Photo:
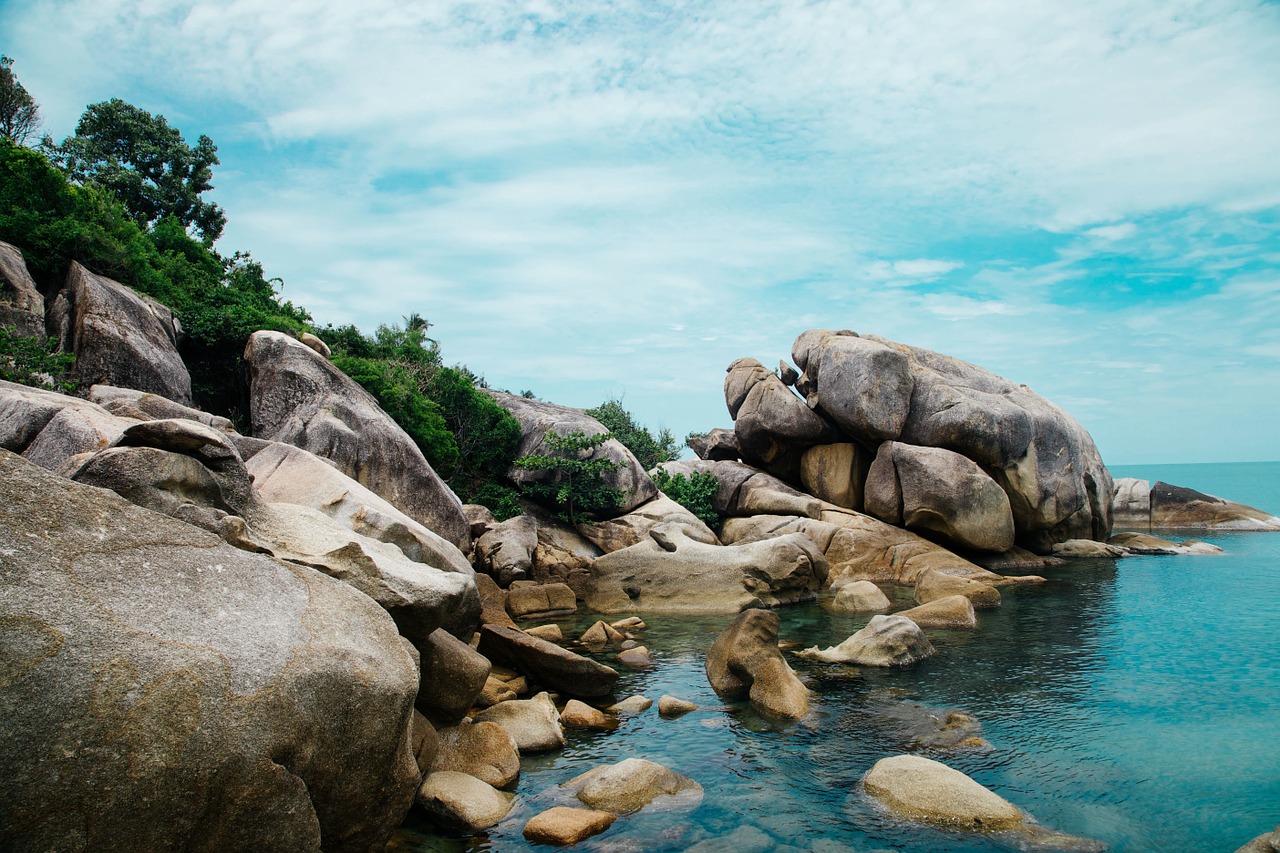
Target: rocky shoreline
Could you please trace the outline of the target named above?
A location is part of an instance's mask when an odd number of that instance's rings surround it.
[[[1112,479],[1084,427],[1029,389],[942,354],[848,331],[805,331],[776,372],[749,358],[728,366],[724,398],[734,425],[694,443],[699,459],[662,464],[668,476],[714,476],[714,527],[660,491],[631,451],[612,438],[591,450],[620,499],[607,517],[572,525],[530,499],[521,515],[499,522],[484,507],[463,504],[375,399],[330,363],[322,341],[257,331],[243,353],[250,383],[250,435],[191,405],[191,382],[175,345],[182,331],[166,308],[76,264],[47,312],[15,249],[2,244],[5,323],[33,333],[48,327],[76,358],[85,398],[0,381],[0,617],[5,667],[0,687],[0,767],[11,793],[0,806],[0,846],[7,850],[379,850],[412,807],[449,833],[481,832],[510,813],[522,757],[564,748],[566,726],[611,731],[654,698],[615,695],[620,669],[650,667],[646,614],[738,614],[731,627],[706,641],[705,676],[724,701],[747,701],[770,720],[803,720],[820,696],[794,673],[789,658],[874,667],[907,667],[933,653],[927,630],[976,628],[975,610],[1000,606],[1002,587],[1039,584],[1038,567],[1073,558],[1214,553],[1214,546],[1154,538],[1151,529],[1280,530],[1280,517],[1175,486]],[[1027,847],[1099,849],[1095,842],[1055,834],[958,771],[917,755],[896,755],[868,768],[860,790],[903,819],[1007,836]],[[549,793],[522,831],[533,844],[571,844],[605,831],[624,835],[628,816],[650,808],[685,808],[705,795],[698,781],[638,756],[590,771]],[[773,608],[822,598],[832,608],[873,615],[865,628],[822,649],[789,650]],[[491,395],[521,423],[521,455],[541,453],[553,436],[606,430],[582,411],[493,391]],[[605,616],[576,638],[545,621],[582,610]],[[692,709],[680,696],[657,698],[659,714],[673,718]],[[914,606],[890,613],[887,587],[910,588]],[[556,481],[546,471],[511,470],[514,485]],[[977,737],[962,715],[949,723],[958,745]],[[573,649],[609,650],[610,665]]]

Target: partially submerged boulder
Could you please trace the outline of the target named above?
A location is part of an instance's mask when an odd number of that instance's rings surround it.
[[[879,587],[869,581],[854,581],[843,585],[839,588],[831,602],[830,607],[833,611],[850,613],[863,612],[887,612],[891,606],[889,599]]]
[[[412,439],[379,406],[370,394],[312,349],[283,333],[260,331],[251,335],[244,354],[251,373],[250,413],[255,436],[298,446],[332,462],[337,468],[464,552],[470,549],[470,530],[459,499],[437,475]]]
[[[547,432],[554,432],[562,437],[576,431],[591,436],[609,432],[600,422],[583,411],[493,390],[486,390],[498,403],[519,421],[523,433],[517,454],[521,457],[532,455],[551,455],[551,448],[547,440]],[[611,438],[592,452],[591,459],[606,459],[616,464],[618,468],[603,475],[603,486],[619,489],[621,502],[614,512],[603,514],[610,517],[629,512],[657,495],[657,489],[639,462],[621,442]],[[518,485],[553,482],[556,475],[553,471],[513,468],[507,475]]]
[[[179,324],[169,308],[113,280],[94,274],[76,262],[72,262],[66,281],[49,311],[47,327],[59,340],[59,348],[76,356],[74,374],[81,387],[105,384],[154,393],[185,406],[192,403],[191,378],[176,348],[181,334]]]
[[[536,815],[528,821],[522,831],[524,837],[534,843],[561,846],[574,844],[607,830],[618,817],[614,813],[604,811],[557,806]]]
[[[648,540],[596,559],[581,594],[588,606],[601,613],[644,612],[686,613],[703,612],[737,612],[751,606],[775,606],[813,599],[827,576],[827,561],[811,540],[799,533],[734,547],[714,546],[690,539],[679,525],[662,525],[651,530]]]
[[[479,651],[494,663],[505,665],[528,674],[540,684],[569,695],[590,698],[610,695],[619,677],[617,671],[549,642],[528,635],[516,629],[490,624],[482,626]]]
[[[1106,543],[1124,548],[1132,554],[1151,555],[1209,555],[1222,553],[1222,549],[1212,544],[1195,540],[1186,540],[1182,542],[1176,542],[1144,533],[1134,532],[1124,532],[1113,535]]]
[[[527,700],[511,700],[500,703],[482,711],[472,718],[477,722],[492,722],[501,726],[512,737],[521,755],[550,751],[563,748],[566,742],[559,714],[548,694],[543,692]]]
[[[1280,531],[1280,518],[1265,511],[1186,488],[1157,481],[1152,485],[1150,494],[1151,510],[1150,527],[1154,529],[1168,528],[1253,531]]]
[[[930,569],[919,577],[916,585],[915,599],[918,604],[924,604],[953,595],[961,595],[969,599],[975,608],[988,608],[1000,606],[1001,595],[995,587],[970,578],[959,577]]]
[[[916,622],[899,615],[875,615],[866,626],[836,646],[821,650],[815,646],[798,653],[803,657],[820,661],[885,667],[910,665],[934,654],[935,650]]]
[[[899,611],[896,615],[910,619],[922,628],[955,628],[970,629],[978,626],[973,602],[965,595],[955,594],[941,597],[907,610]]]
[[[778,646],[780,620],[776,612],[751,609],[741,613],[729,627],[719,635],[706,654],[705,669],[709,682],[718,695],[732,699],[748,698],[756,709],[772,716],[796,720],[809,712],[808,690],[787,664]]]
[[[703,789],[697,782],[654,762],[638,758],[629,758],[615,764],[597,767],[564,783],[561,787],[592,808],[622,815],[635,812],[658,800],[672,804],[694,805],[702,799]]]
[[[881,444],[867,477],[865,502],[868,513],[890,523],[918,532],[929,532],[956,546],[966,549],[998,553],[1006,551],[1014,545],[1014,521],[1008,497],[998,484],[971,460],[945,448],[921,447],[888,440]]]
[[[203,849],[281,851],[359,851],[380,851],[408,808],[419,779],[411,735],[417,667],[389,617],[364,595],[317,572],[233,548],[205,531],[131,504],[111,492],[79,485],[0,450],[0,528],[8,533],[0,573],[0,639],[7,670],[0,691],[0,770],[7,792],[0,805],[0,849],[59,849],[74,839],[77,849],[114,849],[126,838],[131,848],[160,851]]]
[[[464,719],[460,724],[438,728],[439,741],[438,750],[430,768],[432,772],[448,770],[462,772],[476,777],[495,787],[505,787],[516,781],[520,772],[519,752],[515,741],[505,728],[493,722],[474,722]]]
[[[416,800],[430,820],[451,832],[474,833],[497,824],[510,812],[515,795],[497,789],[474,776],[453,771],[437,771],[426,777],[416,795]]]

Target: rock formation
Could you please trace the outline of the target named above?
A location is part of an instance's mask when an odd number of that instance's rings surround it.
[[[814,660],[875,666],[905,666],[935,654],[935,650],[916,623],[899,615],[877,615],[863,628],[838,645],[824,650],[814,647],[804,650],[800,655]]]
[[[29,272],[21,251],[8,243],[0,242],[0,326],[12,326],[18,336],[41,338],[45,336],[45,302]]]
[[[756,709],[773,716],[790,719],[802,718],[809,710],[808,690],[787,664],[778,646],[780,620],[775,612],[756,609],[742,612],[729,627],[720,634],[707,652],[705,668],[709,682],[718,695],[732,699],[748,698]]]
[[[1186,488],[1157,481],[1153,484],[1134,478],[1116,479],[1113,498],[1117,525],[1143,530],[1164,529],[1236,530],[1280,531],[1280,518],[1258,509]]]

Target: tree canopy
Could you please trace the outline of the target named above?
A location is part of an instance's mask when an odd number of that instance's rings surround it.
[[[20,145],[37,132],[40,125],[39,109],[33,98],[17,79],[12,70],[13,60],[7,56],[0,55],[0,136],[7,138]]]
[[[137,222],[146,228],[165,218],[172,218],[186,228],[193,229],[208,246],[221,235],[226,222],[225,212],[214,203],[200,199],[202,194],[212,188],[212,167],[219,164],[216,146],[208,136],[200,135],[195,146],[188,146],[178,129],[170,126],[163,115],[154,115],[119,98],[89,105],[77,125],[75,134],[57,145],[47,136],[42,144],[49,156],[74,182],[99,186],[114,195]]]
[[[647,428],[637,423],[631,413],[624,408],[620,400],[611,399],[594,408],[585,410],[587,414],[595,418],[625,446],[632,452],[646,471],[661,463],[678,459],[680,452],[680,446],[669,429],[661,429],[656,436]]]

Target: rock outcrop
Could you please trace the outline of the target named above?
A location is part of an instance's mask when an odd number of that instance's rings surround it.
[[[380,408],[372,396],[318,353],[291,337],[278,332],[260,331],[251,335],[244,354],[251,373],[251,419],[256,437],[298,446],[332,462],[340,470],[464,552],[470,550],[470,530],[459,499],[437,475],[412,439]]]
[[[836,441],[837,433],[833,426],[812,410],[771,371],[751,357],[735,360],[728,368],[724,386],[726,401],[730,414],[735,420],[734,432],[743,457],[774,473],[798,475],[801,454],[809,447]]]
[[[719,696],[731,699],[748,698],[754,707],[768,715],[789,719],[799,719],[809,711],[808,690],[787,664],[778,646],[780,620],[775,612],[755,609],[742,612],[729,627],[719,635],[706,654],[705,669],[709,682]]]
[[[517,456],[554,455],[546,438],[549,431],[562,436],[578,431],[590,437],[608,432],[602,424],[581,410],[530,399],[502,392],[487,390],[490,395],[521,424],[522,436]],[[616,439],[609,439],[593,451],[590,458],[607,460],[619,466],[614,470],[604,473],[603,486],[619,489],[621,502],[614,512],[604,514],[611,517],[629,512],[657,495],[657,488],[631,452]],[[507,473],[510,479],[520,486],[554,482],[555,472],[514,468]]]
[[[12,326],[20,337],[41,338],[45,337],[45,302],[29,272],[21,251],[8,243],[0,242],[0,326]]]
[[[76,360],[74,374],[81,387],[104,384],[154,393],[182,405],[192,403],[190,376],[176,349],[182,330],[169,308],[110,279],[94,274],[73,261],[66,282],[49,310],[47,325],[50,334],[58,338],[60,350],[74,353]]]
[[[409,807],[420,776],[412,748],[413,700],[418,688],[415,663],[387,614],[356,591],[317,572],[230,547],[209,533],[131,504],[110,492],[76,484],[0,450],[0,528],[8,532],[0,570],[0,642],[7,665],[0,693],[0,771],[8,791],[0,805],[0,847],[7,849],[116,849],[124,838],[135,849],[175,851],[196,849],[318,851],[379,852]]]
[[[690,511],[660,491],[658,496],[628,513],[613,519],[579,527],[581,534],[600,548],[603,553],[610,553],[633,545],[646,539],[650,531],[659,525],[675,524],[691,539],[711,545],[721,544],[713,531]]]
[[[1157,481],[1146,492],[1146,517],[1144,522],[1141,481],[1122,481],[1117,490],[1117,501],[1123,501],[1126,525],[1144,530],[1161,529],[1231,530],[1250,531],[1280,531],[1280,518],[1265,511],[1194,490]]]
[[[998,484],[970,459],[944,448],[922,447],[887,440],[881,444],[867,475],[865,501],[867,512],[886,522],[914,531],[938,536],[952,545],[971,550],[999,553],[1009,550],[1014,544],[1014,521],[1008,497]]]
[[[878,615],[873,617],[867,625],[837,646],[822,650],[815,646],[799,653],[802,657],[827,662],[846,663],[873,666],[906,666],[933,655],[936,651],[916,622],[899,615]]]
[[[96,404],[51,391],[0,381],[0,447],[21,455],[33,463],[50,470],[59,470],[72,457],[101,450],[112,444],[136,419],[114,415]]]
[[[588,606],[601,613],[645,612],[666,613],[722,612],[731,614],[752,606],[769,607],[813,599],[827,576],[827,561],[810,539],[798,533],[733,547],[713,546],[689,538],[678,524],[654,527],[647,540],[596,559],[580,593]]]

